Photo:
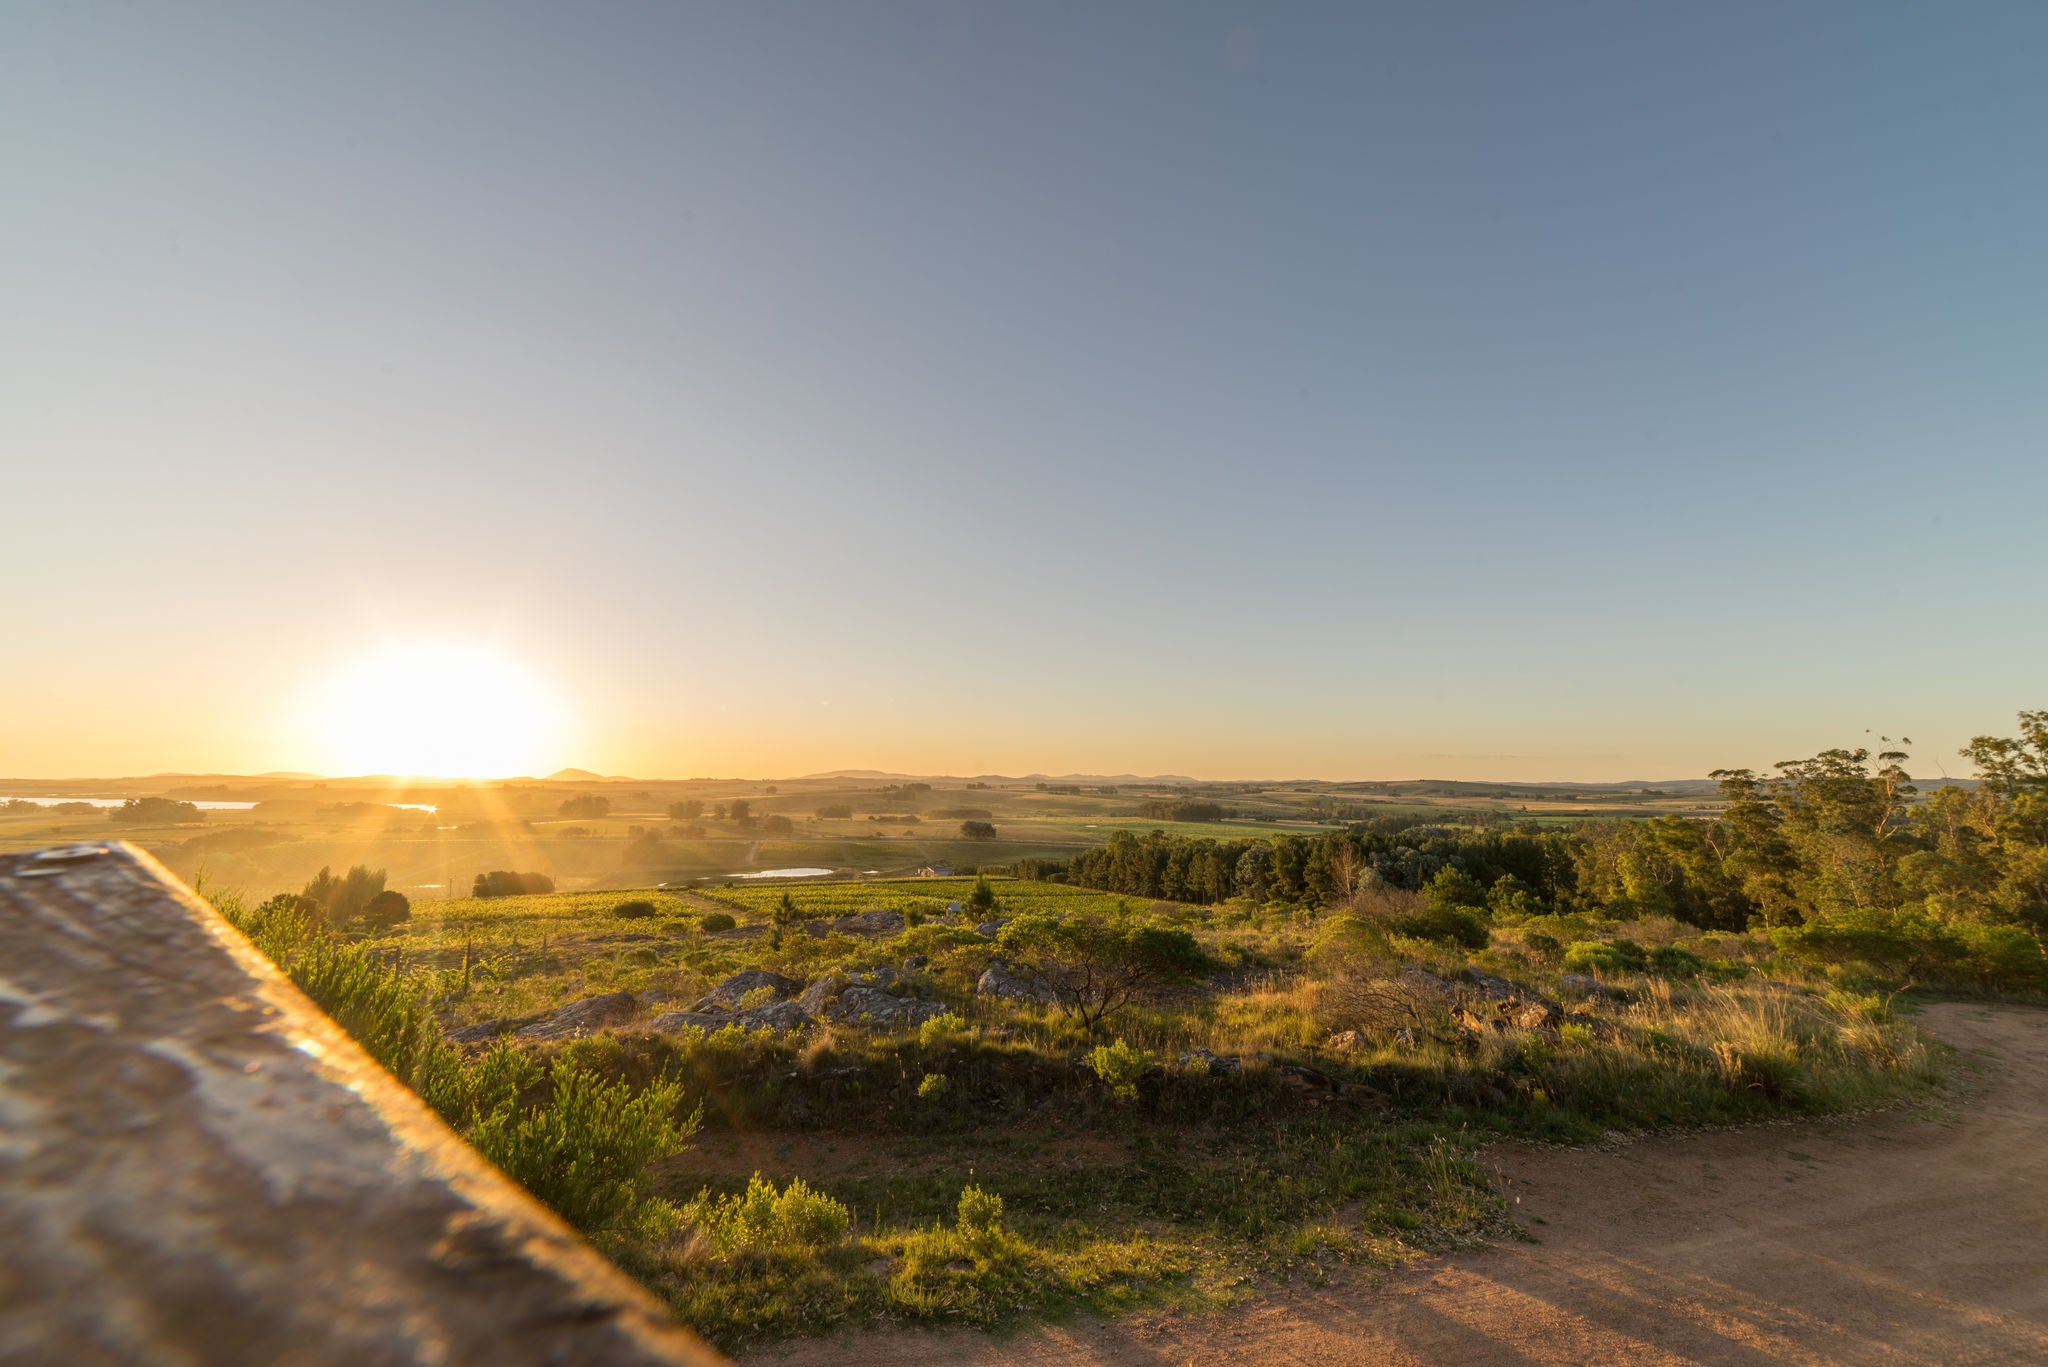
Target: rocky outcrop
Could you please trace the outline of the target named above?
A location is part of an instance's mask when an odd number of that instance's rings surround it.
[[[1560,990],[1573,995],[1601,1002],[1621,1002],[1627,1000],[1625,994],[1608,987],[1590,975],[1578,973],[1561,973],[1558,980]]]
[[[1238,1073],[1243,1069],[1239,1058],[1220,1056],[1205,1048],[1196,1048],[1179,1054],[1177,1061],[1182,1068],[1202,1070],[1212,1074]]]
[[[719,983],[689,1009],[694,1012],[718,1011],[733,1013],[741,1011],[741,1004],[749,995],[765,989],[771,992],[773,1001],[780,1002],[795,996],[803,990],[802,983],[775,973],[758,969],[749,969],[732,975]]]
[[[795,1001],[783,1000],[738,1013],[693,1010],[664,1013],[647,1023],[647,1028],[658,1033],[678,1033],[687,1028],[697,1028],[709,1033],[733,1026],[749,1031],[765,1030],[796,1031],[804,1028],[811,1022]]]
[[[847,986],[825,1003],[819,1017],[832,1022],[880,1030],[914,1028],[948,1011],[944,1004],[911,997],[899,997],[877,988],[855,984]]]
[[[904,930],[906,925],[905,917],[901,912],[879,909],[873,909],[837,918],[830,923],[833,930],[843,933],[871,935],[897,934]]]
[[[566,1041],[630,1023],[637,1013],[639,1005],[632,993],[622,991],[585,998],[569,1004],[517,1031],[515,1037],[523,1042],[536,1043]]]
[[[985,938],[992,939],[997,938],[1002,928],[1009,923],[1009,918],[998,918],[980,924],[975,927],[975,933]]]
[[[1051,989],[1041,981],[1015,973],[1007,963],[997,959],[991,963],[978,980],[976,989],[977,995],[1006,999],[1048,1002],[1054,999]]]

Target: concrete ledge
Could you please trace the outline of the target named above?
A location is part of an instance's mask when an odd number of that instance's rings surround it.
[[[0,858],[0,1362],[29,1364],[255,1364],[328,1365],[712,1364],[720,1360],[651,1297],[468,1148],[409,1091],[384,1072],[239,934],[142,850],[113,842]]]

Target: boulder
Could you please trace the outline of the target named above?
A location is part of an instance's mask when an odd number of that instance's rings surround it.
[[[975,927],[975,933],[985,938],[996,939],[1003,927],[1008,924],[1008,918],[998,918],[981,924]]]
[[[1192,1068],[1198,1065],[1212,1074],[1239,1073],[1243,1067],[1239,1058],[1220,1056],[1207,1049],[1199,1047],[1179,1054],[1177,1062],[1184,1068]]]
[[[821,1015],[830,1021],[881,1030],[916,1027],[948,1011],[944,1004],[915,998],[895,996],[876,987],[850,983],[825,1003]]]
[[[750,994],[765,988],[772,992],[772,1000],[779,1002],[795,996],[802,990],[803,984],[778,974],[760,969],[749,969],[732,975],[719,983],[705,996],[690,1008],[694,1012],[721,1011],[729,1013],[738,1012],[744,999]]]
[[[531,1042],[549,1042],[570,1040],[626,1024],[636,1015],[639,1005],[632,993],[620,991],[586,998],[569,1004],[516,1032],[516,1038]]]
[[[921,954],[910,955],[902,963],[902,973],[911,974],[919,972],[927,968],[930,963],[929,957]]]
[[[1362,1032],[1356,1029],[1348,1029],[1330,1035],[1326,1042],[1326,1047],[1333,1050],[1345,1052],[1356,1052],[1369,1048],[1369,1041]]]
[[[863,912],[837,918],[831,923],[834,930],[846,933],[861,934],[898,934],[905,928],[906,922],[902,912],[879,909],[871,909]]]
[[[998,960],[991,962],[978,981],[976,989],[977,995],[1009,999],[1048,1002],[1054,999],[1051,989],[1043,982],[1014,973],[1008,964]]]
[[[783,1000],[735,1014],[715,1011],[681,1011],[664,1013],[648,1023],[647,1028],[659,1033],[677,1033],[688,1026],[711,1032],[735,1025],[747,1031],[762,1030],[796,1031],[804,1028],[811,1022],[795,1001]]]
[[[517,1029],[531,1022],[532,1018],[505,1018],[489,1020],[444,1032],[442,1038],[449,1043],[464,1044],[483,1042]]]
[[[1578,973],[1564,973],[1559,975],[1558,983],[1561,991],[1597,1001],[1616,1002],[1626,1000],[1624,994],[1606,986],[1590,975]]]
[[[1551,1029],[1563,1016],[1562,1006],[1545,998],[1531,996],[1502,1003],[1502,1014],[1509,1024],[1522,1029]]]

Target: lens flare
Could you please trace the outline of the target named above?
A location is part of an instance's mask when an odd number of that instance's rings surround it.
[[[444,642],[394,644],[348,667],[321,691],[312,726],[328,772],[456,777],[500,777],[544,772],[561,752],[564,716],[557,700],[531,671],[487,647]]]

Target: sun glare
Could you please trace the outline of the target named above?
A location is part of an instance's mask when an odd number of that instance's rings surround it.
[[[449,643],[393,645],[349,668],[325,690],[314,725],[330,773],[497,777],[539,773],[554,766],[562,739],[563,711],[533,673],[490,649]]]

